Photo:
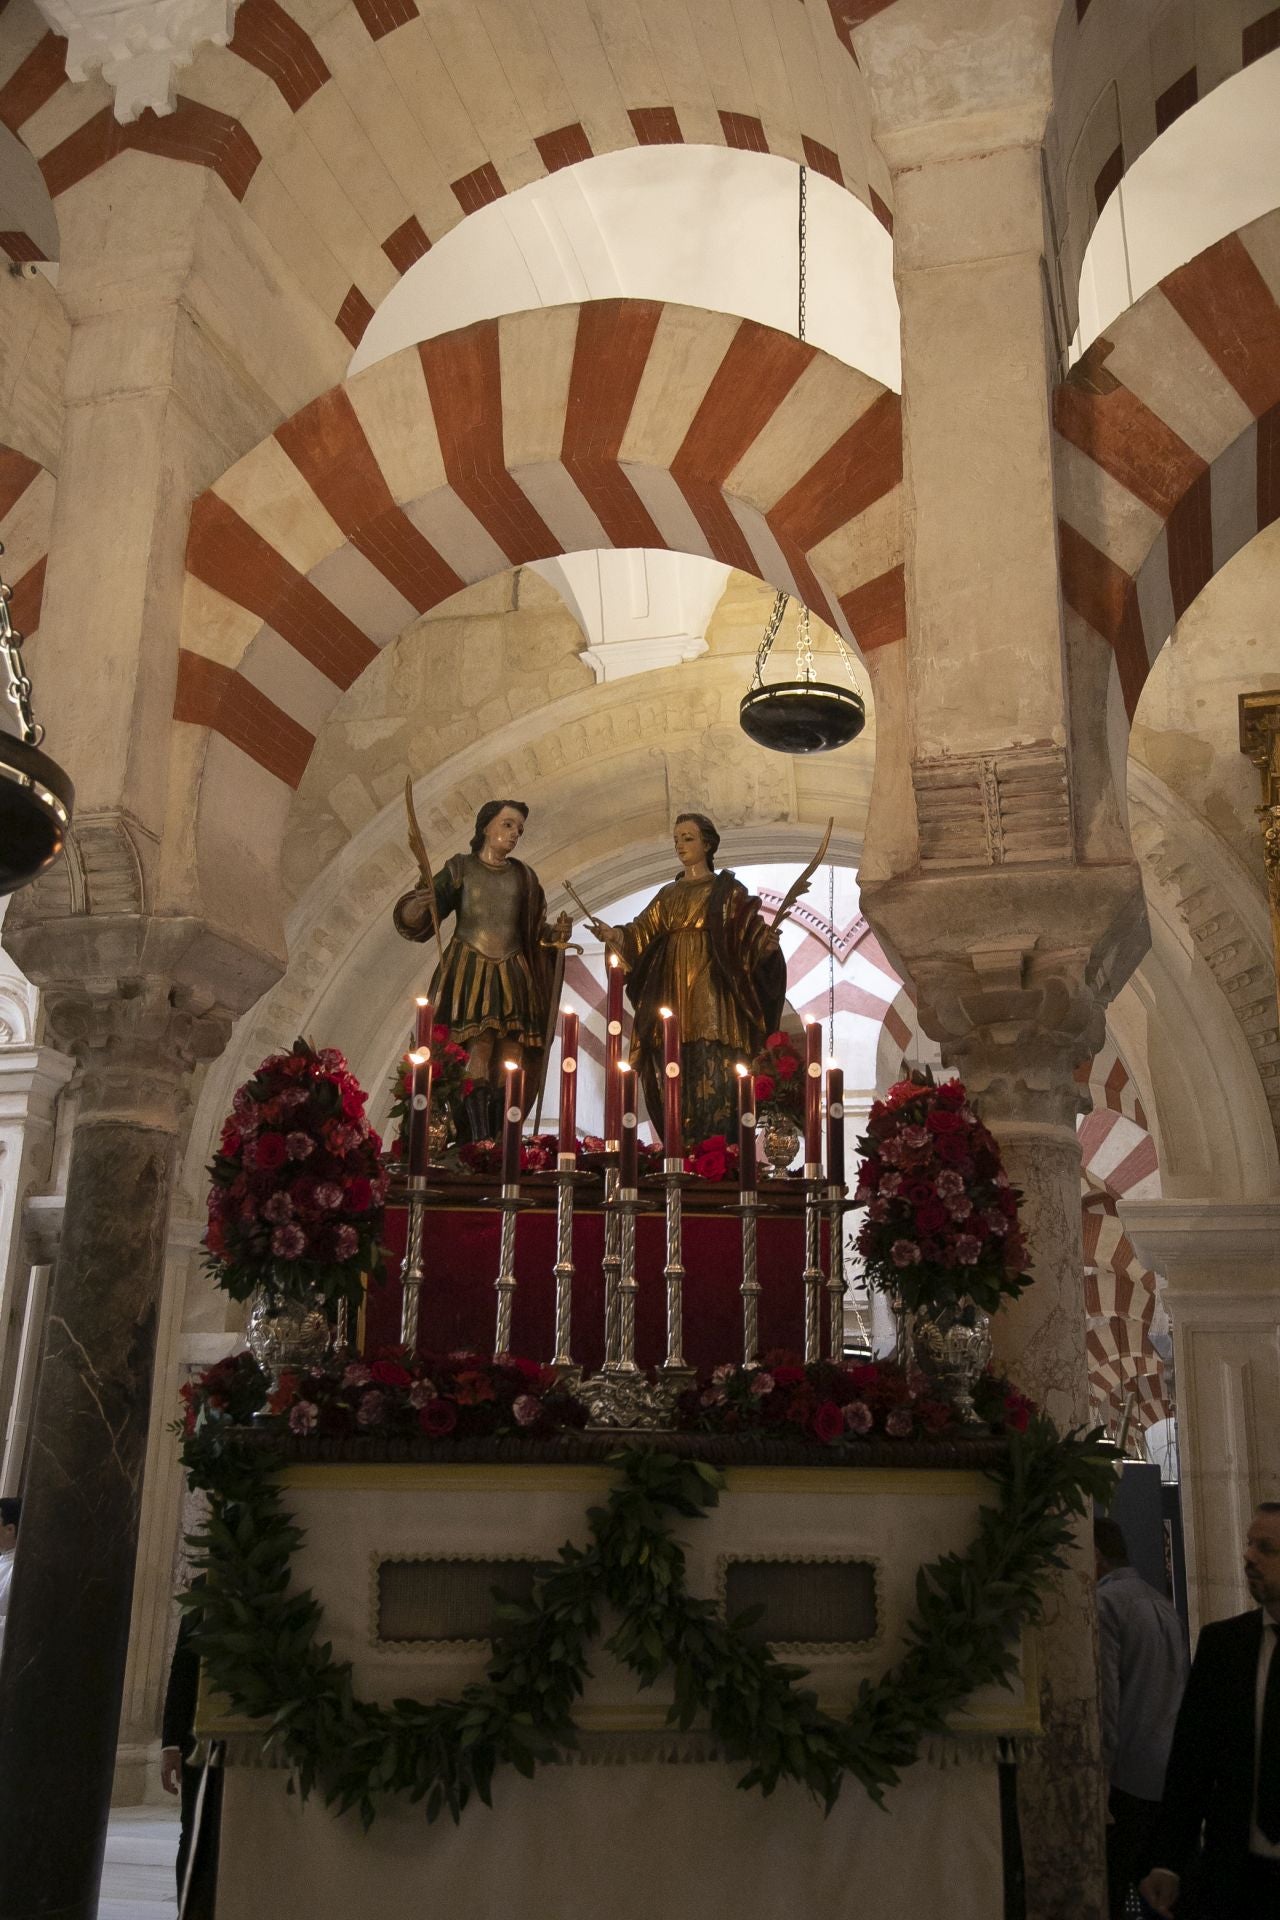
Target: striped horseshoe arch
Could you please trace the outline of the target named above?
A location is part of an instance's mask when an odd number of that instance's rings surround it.
[[[10,615],[12,624],[29,640],[39,627],[55,487],[54,476],[27,455],[8,447],[0,447],[0,541],[5,549],[0,559],[0,573],[11,589]]]
[[[1062,583],[1069,616],[1111,648],[1113,679],[1131,719],[1150,668],[1181,614],[1217,571],[1280,512],[1280,210],[1217,242],[1163,279],[1095,341],[1054,396]]]
[[[901,639],[904,632],[900,514],[901,436],[898,398],[864,375],[783,334],[730,316],[651,302],[612,300],[515,314],[406,348],[308,405],[227,472],[194,506],[190,523],[187,590],[174,716],[231,752],[221,763],[234,783],[251,763],[285,794],[301,780],[320,724],[367,664],[415,618],[468,585],[513,566],[579,549],[654,547],[713,557],[796,593],[866,652]]]

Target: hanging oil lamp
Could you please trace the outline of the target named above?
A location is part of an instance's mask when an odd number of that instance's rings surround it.
[[[0,898],[34,881],[63,851],[74,805],[74,788],[63,769],[40,750],[45,731],[34,719],[31,703],[32,686],[24,665],[21,648],[23,635],[13,627],[9,611],[12,589],[0,577],[0,644],[8,681],[5,697],[16,708],[21,732],[16,736],[0,731]]]

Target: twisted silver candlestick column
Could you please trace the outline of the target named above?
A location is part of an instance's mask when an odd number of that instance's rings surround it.
[[[829,1326],[828,1331],[829,1358],[838,1364],[842,1359],[844,1350],[844,1299],[845,1293],[843,1231],[843,1189],[833,1185],[828,1188],[828,1230],[829,1236],[827,1293]]]
[[[558,1155],[557,1174],[557,1257],[555,1265],[555,1356],[552,1364],[557,1369],[569,1371],[574,1365],[571,1353],[572,1290],[574,1277],[573,1248],[573,1191],[576,1157],[572,1154]]]
[[[516,1216],[519,1190],[517,1184],[504,1184],[501,1190],[500,1204],[502,1211],[499,1270],[495,1285],[497,1304],[494,1358],[500,1361],[510,1356],[513,1301],[516,1285],[514,1266]]]
[[[664,1271],[666,1286],[667,1353],[664,1368],[666,1372],[684,1372],[687,1366],[683,1356],[683,1286],[685,1275],[682,1259],[682,1185],[683,1163],[679,1158],[666,1158],[663,1164],[666,1192],[666,1262]]]
[[[337,1354],[346,1350],[350,1343],[349,1325],[350,1321],[348,1300],[344,1297],[337,1302],[332,1339],[332,1347]]]
[[[743,1275],[740,1288],[743,1326],[743,1366],[753,1367],[759,1363],[759,1300],[762,1289],[758,1278],[756,1194],[749,1191],[741,1196],[742,1214],[742,1263]]]
[[[602,1264],[604,1285],[605,1329],[604,1359],[606,1368],[616,1364],[620,1356],[620,1301],[622,1216],[618,1206],[620,1172],[617,1164],[606,1164],[604,1174],[603,1208],[604,1214],[604,1250]]]
[[[617,1195],[619,1258],[619,1274],[616,1309],[617,1337],[617,1359],[606,1361],[606,1373],[612,1375],[634,1375],[638,1371],[635,1358],[637,1281],[636,1272],[636,1214],[639,1198],[638,1188],[618,1188]]]
[[[420,1175],[410,1177],[407,1183],[409,1197],[405,1259],[402,1272],[401,1344],[411,1355],[416,1352],[418,1339],[420,1294],[424,1276],[422,1246],[425,1211],[426,1178]]]
[[[804,1359],[806,1364],[812,1364],[821,1358],[822,1315],[821,1310],[822,1292],[825,1278],[821,1264],[821,1221],[819,1200],[820,1184],[816,1177],[806,1180],[805,1207],[805,1236],[806,1254],[804,1276],[805,1304],[804,1333]]]

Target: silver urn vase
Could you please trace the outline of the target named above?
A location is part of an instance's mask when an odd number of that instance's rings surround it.
[[[989,1314],[964,1297],[954,1305],[940,1308],[936,1312],[918,1311],[913,1317],[914,1360],[941,1380],[949,1390],[961,1422],[967,1426],[982,1426],[974,1407],[973,1388],[992,1357],[992,1340]]]
[[[777,1110],[767,1110],[761,1114],[759,1132],[765,1158],[767,1177],[778,1179],[784,1177],[799,1151],[801,1140],[800,1130],[789,1116]]]
[[[331,1334],[323,1297],[317,1292],[304,1301],[273,1299],[267,1289],[258,1288],[251,1297],[246,1332],[246,1343],[250,1352],[268,1377],[271,1390],[276,1387],[282,1373],[303,1370],[320,1365],[328,1349]]]

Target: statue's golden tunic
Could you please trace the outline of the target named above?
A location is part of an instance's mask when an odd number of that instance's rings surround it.
[[[736,1063],[754,1056],[780,1020],[785,989],[785,965],[755,899],[731,872],[721,871],[697,880],[677,879],[664,887],[634,920],[619,930],[621,952],[629,967],[628,994],[635,1011],[631,1057],[640,1076],[651,1121],[661,1129],[661,1065],[663,1046],[661,1007],[670,1007],[678,1018],[682,1045],[684,1125],[691,1144],[718,1132],[731,1136],[736,1125]]]

